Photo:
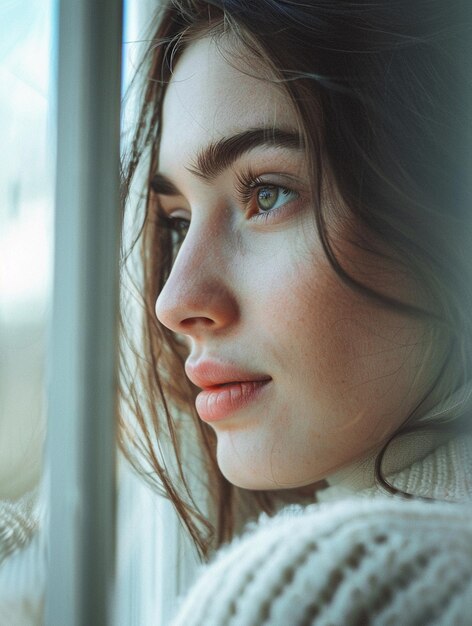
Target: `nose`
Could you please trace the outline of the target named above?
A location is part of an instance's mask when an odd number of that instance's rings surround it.
[[[234,257],[225,248],[224,242],[218,241],[217,235],[213,234],[213,240],[204,233],[190,229],[177,256],[169,277],[156,302],[155,310],[158,320],[173,332],[187,335],[196,340],[204,338],[209,334],[229,328],[238,319],[239,311],[236,290],[229,277],[228,266]]]

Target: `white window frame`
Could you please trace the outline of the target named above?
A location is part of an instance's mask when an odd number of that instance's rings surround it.
[[[57,155],[55,221],[54,287],[50,353],[50,377],[47,450],[50,481],[49,524],[49,558],[45,618],[46,625],[88,626],[113,624],[115,471],[115,438],[116,366],[120,197],[119,165],[122,23],[122,8],[120,0],[59,0],[57,60]]]

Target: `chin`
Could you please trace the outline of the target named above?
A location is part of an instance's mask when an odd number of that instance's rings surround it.
[[[218,464],[221,472],[228,481],[235,486],[243,489],[252,490],[273,490],[281,488],[273,482],[270,485],[269,481],[265,480],[258,474],[257,470],[249,471],[247,467],[243,468],[242,464],[236,464],[225,459],[218,458]]]
[[[256,491],[297,490],[298,489],[304,492],[307,488],[311,493],[313,490],[313,485],[318,483],[317,480],[310,478],[289,481],[285,480],[277,480],[276,477],[269,474],[270,469],[274,472],[274,467],[270,468],[270,462],[264,464],[258,463],[254,463],[254,459],[251,455],[250,460],[234,453],[230,455],[224,453],[219,446],[217,456],[217,460],[219,468],[224,477],[232,484],[237,487],[244,489]],[[279,474],[283,473],[279,469]]]

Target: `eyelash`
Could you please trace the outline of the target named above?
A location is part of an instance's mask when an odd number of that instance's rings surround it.
[[[257,194],[260,189],[267,188],[280,190],[287,195],[292,193],[299,197],[299,194],[289,187],[271,182],[265,181],[249,170],[238,175],[238,181],[236,189],[238,195],[241,202],[246,206],[246,211],[251,208],[251,203],[255,203],[256,207],[256,211],[259,211],[259,207],[257,207]],[[286,205],[294,201],[289,200],[279,207],[273,208],[266,211],[254,212],[250,219],[262,220],[265,221],[273,218],[281,211],[287,210]]]
[[[253,202],[257,205],[257,200],[256,196],[259,190],[264,188],[277,189],[288,195],[292,193],[299,197],[298,193],[288,187],[265,181],[248,170],[238,175],[236,190],[239,200],[244,204],[247,211],[249,211]],[[169,230],[175,233],[176,240],[173,242],[173,246],[178,248],[182,243],[185,238],[190,224],[189,220],[179,217],[174,217],[161,213],[159,215],[159,223],[162,229]],[[261,211],[258,207],[251,217],[254,220],[261,220],[266,221],[271,219],[281,211],[287,210],[286,205],[294,201],[289,200],[280,206],[266,211]]]

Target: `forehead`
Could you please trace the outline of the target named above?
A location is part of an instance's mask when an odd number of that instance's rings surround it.
[[[297,122],[293,105],[281,85],[270,81],[270,69],[259,62],[252,62],[246,51],[236,48],[232,43],[216,42],[207,36],[188,46],[177,63],[164,98],[159,162],[161,171],[172,167],[176,159],[180,162],[212,142],[245,130],[262,127],[277,127],[289,130],[297,130]]]

